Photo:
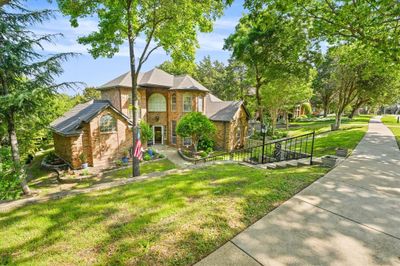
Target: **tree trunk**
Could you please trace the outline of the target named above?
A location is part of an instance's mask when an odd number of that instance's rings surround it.
[[[9,112],[6,116],[7,123],[8,129],[9,140],[11,147],[12,158],[13,160],[14,165],[14,169],[18,174],[20,181],[21,186],[23,191],[25,195],[29,195],[32,193],[31,192],[27,184],[25,172],[23,168],[21,166],[19,150],[17,137],[16,133],[14,120],[14,116],[13,112]]]
[[[341,125],[341,123],[342,113],[344,112],[340,111],[336,113],[335,123],[334,126],[333,130],[339,130]]]
[[[274,136],[276,125],[277,116],[277,112],[276,111],[272,111],[271,114],[271,132],[272,136]]]
[[[289,124],[288,113],[289,112],[285,111],[285,118],[286,130],[290,129],[289,128]]]
[[[258,83],[256,86],[256,95],[257,109],[259,117],[261,123],[263,123],[263,109],[261,103],[261,98],[259,90],[260,90],[260,86]]]
[[[328,105],[326,104],[324,104],[323,109],[324,112],[323,117],[325,117],[326,119],[328,112]]]
[[[349,119],[353,119],[353,118],[355,114],[358,109],[359,108],[353,108],[351,112],[348,117]]]
[[[131,76],[132,84],[131,82],[132,90],[132,101],[131,103],[133,107],[132,110],[132,120],[133,125],[132,130],[133,136],[132,141],[133,151],[137,150],[136,149],[137,139],[137,120],[136,116],[137,104],[137,76],[135,64],[134,42],[132,24],[131,10],[131,6],[132,2],[129,1],[127,10],[128,24],[128,36],[129,50],[130,64]],[[140,170],[139,159],[133,155],[132,166],[132,176],[134,177],[140,175]]]

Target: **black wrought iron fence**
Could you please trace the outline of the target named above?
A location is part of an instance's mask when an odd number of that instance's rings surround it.
[[[254,164],[274,163],[275,162],[292,160],[305,159],[310,158],[310,164],[312,164],[314,146],[315,132],[310,133],[294,137],[290,137],[267,142],[263,145],[259,145],[255,146],[214,155],[193,161],[195,164],[213,161],[227,160],[236,161],[242,161]]]

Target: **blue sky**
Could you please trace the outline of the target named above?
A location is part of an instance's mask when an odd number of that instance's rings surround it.
[[[44,47],[44,53],[71,52],[75,52],[83,54],[75,58],[71,59],[67,62],[63,64],[64,74],[57,79],[58,82],[67,81],[80,81],[85,83],[89,86],[98,86],[129,70],[129,62],[127,46],[125,45],[121,48],[120,53],[112,58],[105,58],[93,59],[87,51],[87,47],[77,43],[77,37],[85,35],[97,29],[97,20],[88,18],[80,21],[80,26],[77,28],[72,28],[69,23],[68,18],[57,14],[56,18],[41,25],[34,26],[32,30],[37,33],[61,33],[65,36],[59,38],[52,44],[46,44]],[[196,52],[196,61],[200,60],[205,56],[210,55],[211,59],[226,62],[231,53],[222,49],[225,40],[233,31],[238,21],[244,12],[242,0],[236,1],[229,7],[225,11],[223,16],[216,21],[213,32],[199,35],[200,48]],[[152,55],[145,64],[143,70],[148,70],[164,62],[169,57],[161,50]],[[57,9],[56,3],[50,3],[45,0],[28,0],[25,5],[30,9],[41,9],[46,8]],[[68,94],[77,94],[80,90],[75,91],[67,91]],[[138,46],[140,50],[140,42],[139,41]]]

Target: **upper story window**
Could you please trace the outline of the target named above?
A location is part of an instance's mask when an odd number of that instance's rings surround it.
[[[171,110],[172,112],[176,112],[176,95],[174,92],[171,96]]]
[[[202,112],[204,111],[203,107],[204,109],[203,104],[204,98],[202,96],[198,96],[197,101],[197,110],[198,112]]]
[[[154,93],[149,97],[148,104],[148,111],[151,112],[166,112],[166,100],[165,98],[162,94],[158,93]]]
[[[192,110],[192,96],[189,94],[184,94],[183,97],[183,112],[191,112]]]
[[[109,114],[106,114],[100,118],[100,132],[105,133],[115,132],[116,130],[117,123],[116,119]]]

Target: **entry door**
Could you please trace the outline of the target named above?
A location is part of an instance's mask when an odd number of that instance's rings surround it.
[[[162,126],[154,126],[154,140],[155,144],[162,144],[163,142],[163,133]]]

